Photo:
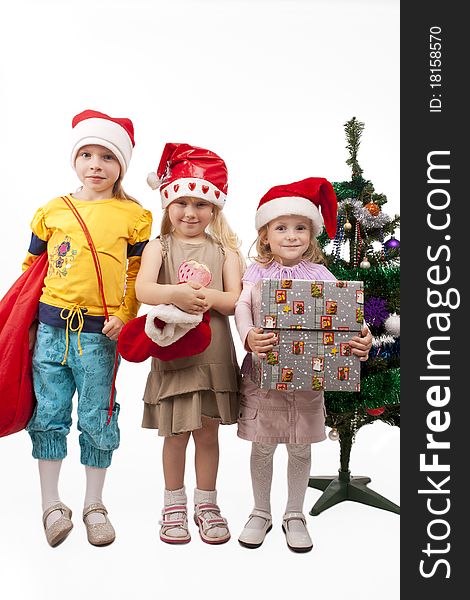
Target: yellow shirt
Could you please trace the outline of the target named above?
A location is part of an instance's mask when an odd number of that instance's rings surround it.
[[[23,271],[47,248],[49,265],[40,302],[52,307],[63,308],[80,307],[88,316],[104,316],[104,311],[91,251],[82,229],[75,216],[59,196],[50,201],[36,212],[31,224],[33,234],[28,254],[23,264]],[[138,204],[129,200],[111,199],[91,201],[78,200],[68,195],[69,200],[74,204],[88,228],[98,254],[102,272],[104,292],[109,314],[117,316],[125,323],[136,316],[140,304],[135,297],[135,280],[139,269],[142,251],[151,234],[152,214]]]

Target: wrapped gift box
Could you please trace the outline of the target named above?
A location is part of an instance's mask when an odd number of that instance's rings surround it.
[[[262,389],[301,390],[360,391],[360,359],[351,353],[349,340],[360,332],[363,323],[364,307],[363,281],[318,281],[263,279],[256,284],[252,291],[252,305],[255,326],[275,332],[278,337],[278,343],[264,360],[253,353],[252,376],[254,382]]]

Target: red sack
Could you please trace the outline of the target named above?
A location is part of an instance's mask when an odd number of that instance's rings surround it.
[[[32,383],[32,353],[29,349],[29,328],[35,319],[44,281],[48,267],[48,252],[44,252],[16,281],[0,302],[0,437],[17,432],[25,428],[31,417],[35,406],[35,400]]]

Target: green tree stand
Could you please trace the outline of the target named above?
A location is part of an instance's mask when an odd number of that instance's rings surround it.
[[[358,419],[342,418],[339,424],[336,419],[335,428],[339,432],[340,452],[340,468],[337,476],[309,477],[309,486],[324,492],[309,512],[309,514],[315,516],[334,505],[346,500],[358,502],[399,514],[401,507],[366,486],[372,479],[363,476],[351,477],[349,467],[350,454],[357,427],[372,422],[365,413],[358,424]],[[386,420],[395,425],[398,425],[393,410]]]

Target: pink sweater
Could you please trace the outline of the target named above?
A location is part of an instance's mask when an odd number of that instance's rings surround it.
[[[261,279],[292,279],[315,280],[336,280],[333,274],[324,266],[306,261],[302,261],[296,265],[291,267],[284,266],[274,261],[265,267],[255,262],[251,264],[245,272],[243,278],[243,288],[235,308],[235,320],[236,326],[245,350],[250,351],[246,343],[246,339],[249,332],[254,326],[252,311],[252,304],[251,291],[255,284]],[[246,361],[246,356],[242,368],[242,373],[246,373],[250,361]]]

